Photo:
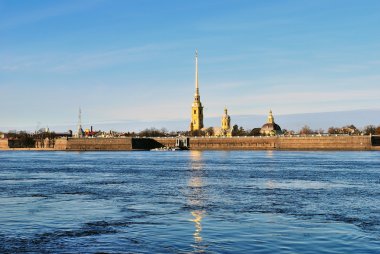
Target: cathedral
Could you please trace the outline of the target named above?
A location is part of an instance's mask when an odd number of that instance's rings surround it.
[[[194,100],[192,104],[192,111],[191,116],[190,131],[198,131],[202,129],[204,127],[203,122],[203,108],[202,104],[200,100],[199,88],[198,79],[198,54],[196,49],[195,56],[195,91]]]
[[[196,49],[195,56],[195,91],[194,100],[192,104],[191,115],[190,131],[205,131],[203,120],[203,108],[202,104],[200,100],[199,86],[198,73],[198,53]],[[227,108],[225,108],[221,123],[221,128],[213,128],[213,135],[220,136],[231,136],[230,117],[227,112]]]
[[[208,129],[204,128],[203,119],[203,108],[202,104],[200,100],[199,86],[198,75],[198,52],[196,49],[195,54],[195,89],[194,100],[192,104],[191,113],[190,132],[199,131],[206,131],[212,128],[212,133],[207,133],[207,135],[217,136],[232,137],[231,119],[228,113],[227,108],[224,109],[224,113],[221,120],[221,127],[212,127]],[[260,135],[270,135],[270,136],[282,134],[282,131],[279,125],[274,122],[274,118],[271,109],[268,118],[267,123],[264,124],[260,130]]]
[[[282,131],[280,126],[274,122],[274,118],[272,112],[272,110],[270,110],[268,117],[267,123],[265,123],[262,127],[260,131],[260,134],[270,136],[278,135],[282,134]]]

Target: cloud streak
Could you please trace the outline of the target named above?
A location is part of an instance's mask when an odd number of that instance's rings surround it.
[[[89,1],[83,0],[85,1],[69,1],[62,4],[64,2],[51,2],[55,4],[46,7],[42,9],[26,10],[16,15],[12,16],[3,15],[3,18],[1,18],[0,26],[0,30],[5,30],[14,28],[45,20],[51,18],[67,15],[73,13],[84,11],[97,5],[104,0],[97,0]]]
[[[0,60],[0,71],[7,72],[40,72],[63,73],[80,72],[80,71],[96,69],[103,67],[111,66],[117,64],[130,63],[142,61],[156,57],[162,51],[169,49],[171,47],[155,44],[149,44],[144,46],[136,47],[124,48],[104,50],[100,50],[96,52],[76,53],[44,53],[26,56],[15,56],[7,55]]]

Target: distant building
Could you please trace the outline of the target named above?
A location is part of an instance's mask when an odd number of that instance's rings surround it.
[[[222,117],[221,123],[221,127],[222,135],[220,136],[228,136],[228,137],[232,136],[231,119],[229,115],[228,114],[227,108],[225,108],[224,111],[224,115]]]
[[[194,100],[192,104],[191,120],[190,127],[190,131],[196,131],[200,130],[204,127],[203,122],[203,107],[201,103],[200,98],[198,80],[198,54],[196,49],[195,56],[195,63],[196,67],[195,74],[195,93]]]
[[[77,138],[83,138],[85,133],[84,133],[81,122],[81,108],[79,108],[78,121],[77,132],[75,136]]]
[[[282,134],[282,131],[280,126],[275,123],[274,118],[272,112],[272,110],[270,110],[268,117],[267,123],[265,123],[262,127],[260,131],[260,134],[264,135],[268,135],[272,136]]]

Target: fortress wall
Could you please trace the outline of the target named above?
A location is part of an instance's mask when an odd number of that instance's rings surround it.
[[[66,150],[68,145],[68,139],[66,138],[60,138],[55,140],[54,149],[57,150]]]
[[[9,149],[8,140],[9,139],[4,138],[6,139],[0,139],[0,150],[7,149]]]
[[[306,136],[304,137],[278,137],[276,149],[280,149],[311,150],[371,150],[371,140],[369,136]]]
[[[95,151],[99,150],[108,151],[114,150],[115,151],[132,150],[132,138],[71,138],[67,139],[66,150],[85,151]],[[62,142],[60,147],[64,148],[64,142]],[[55,149],[58,149],[57,145]]]
[[[371,138],[368,136],[312,136],[298,137],[292,136],[294,137],[231,137],[227,138],[219,137],[190,137],[190,149],[201,150],[265,150],[269,149],[298,150],[371,150],[375,150],[371,143]],[[155,138],[153,139],[164,146],[175,146],[175,138]]]
[[[210,149],[217,150],[221,150],[225,149],[230,150],[258,150],[275,149],[276,145],[276,137],[241,137],[219,138],[211,137],[207,138],[198,137],[194,138],[190,138],[190,149],[196,149],[205,150]]]
[[[171,147],[175,147],[176,143],[176,138],[174,137],[167,137],[169,138],[162,137],[158,137],[156,138],[152,138],[156,141],[160,144],[161,144],[161,146]]]
[[[224,137],[190,137],[190,149],[199,150],[273,150],[277,149],[282,150],[380,150],[380,146],[372,146],[371,137],[367,136],[314,136],[296,137]],[[112,150],[147,150],[163,146],[174,147],[176,142],[176,137],[168,138],[84,138],[80,139],[72,138],[63,138],[55,140],[55,150],[77,150],[81,151]]]

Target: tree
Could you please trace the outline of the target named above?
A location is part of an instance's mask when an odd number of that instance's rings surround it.
[[[305,135],[313,134],[314,133],[308,125],[304,125],[306,126],[302,127],[299,133]]]
[[[205,132],[201,130],[195,130],[189,133],[191,134],[189,135],[194,136],[205,136]]]
[[[380,135],[380,126],[378,126],[375,131],[375,135]]]
[[[154,137],[163,137],[167,136],[166,129],[163,129],[159,130],[155,128],[151,128],[149,129],[149,128],[142,131],[138,134],[139,136]]]
[[[246,133],[243,127],[241,125],[238,132],[238,136],[245,136],[246,134]]]
[[[254,128],[249,132],[249,136],[259,136],[262,134],[260,132],[261,128]]]
[[[317,130],[316,129],[316,133],[321,134],[325,133],[324,132],[324,129],[320,128]]]
[[[232,136],[238,136],[239,129],[238,125],[235,124],[232,129],[232,134],[231,132]]]
[[[339,134],[339,129],[334,127],[329,127],[328,132],[330,134]]]
[[[205,130],[207,131],[205,131],[207,136],[214,136],[214,131],[213,127],[210,127]]]
[[[371,135],[369,134],[374,135],[376,132],[376,127],[373,125],[368,125],[364,127],[363,132],[365,135]]]
[[[18,133],[14,132],[10,132],[8,133],[8,137],[10,141],[10,147],[15,148],[31,148],[35,147],[35,141],[32,135],[28,133],[25,131],[21,131]]]

